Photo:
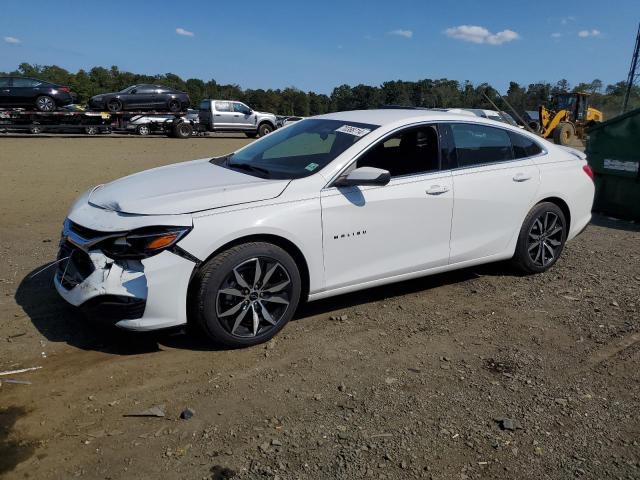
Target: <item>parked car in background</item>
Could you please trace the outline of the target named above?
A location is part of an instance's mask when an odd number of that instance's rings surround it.
[[[88,103],[89,107],[94,110],[106,110],[113,113],[124,111],[149,110],[160,111],[169,111],[175,113],[185,111],[190,105],[190,99],[187,93],[159,85],[145,84],[141,84],[128,87],[119,92],[100,94],[92,97]]]
[[[205,99],[199,105],[199,115],[201,128],[213,132],[243,132],[248,137],[252,138],[265,136],[273,131],[277,128],[277,119],[275,114],[255,111],[242,102],[237,101]]]
[[[17,107],[34,107],[38,110],[44,112],[52,112],[58,108],[74,103],[76,96],[71,91],[70,87],[56,84],[36,79],[25,77],[7,76],[9,77],[0,77],[0,107],[4,108]]]
[[[161,115],[156,114],[150,115],[143,114],[133,116],[127,121],[125,129],[131,133],[135,133],[139,135],[145,136],[155,132],[165,132],[172,127],[176,118],[173,114]],[[195,124],[199,123],[198,113],[197,110],[189,109],[186,114],[181,117],[185,122],[189,122],[194,126],[193,131],[197,130]]]
[[[594,193],[593,175],[582,152],[554,145],[532,133],[479,117],[424,110],[395,109],[339,112],[301,120],[227,155],[156,168],[91,188],[73,203],[64,224],[54,285],[65,300],[128,330],[150,330],[192,323],[217,342],[232,346],[254,345],[275,336],[295,314],[297,304],[390,283],[495,261],[510,260],[525,274],[542,273],[555,265],[565,245],[589,224]]]

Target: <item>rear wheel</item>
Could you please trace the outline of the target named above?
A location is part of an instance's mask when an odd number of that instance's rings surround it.
[[[263,123],[259,126],[258,131],[258,136],[261,137],[265,136],[272,132],[274,129],[272,125],[268,123]]]
[[[517,243],[516,251],[513,260],[516,266],[525,273],[541,273],[552,267],[558,259],[563,249],[566,240],[567,230],[567,225],[565,216],[561,209],[555,204],[550,202],[544,202],[535,206],[528,214],[521,228]]]
[[[173,138],[179,138],[184,139],[188,138],[192,135],[193,129],[190,123],[186,122],[180,122],[172,127],[171,131]]]
[[[123,106],[122,102],[118,99],[112,99],[107,102],[107,107],[108,111],[114,113],[119,112],[123,110]]]
[[[88,135],[96,135],[98,132],[98,128],[95,126],[89,126],[85,127],[85,133]]]
[[[138,135],[145,136],[149,135],[151,132],[150,127],[147,125],[141,125],[137,127],[136,131]]]
[[[43,128],[39,125],[38,124],[34,124],[29,127],[29,132],[32,134],[38,134],[43,132]]]
[[[560,122],[556,127],[553,134],[554,142],[559,145],[567,146],[571,144],[575,136],[575,129],[573,124],[569,122]]]
[[[214,342],[234,347],[255,345],[267,341],[278,333],[293,316],[298,305],[301,293],[301,279],[297,265],[290,255],[280,247],[269,243],[259,242],[251,242],[233,247],[219,254],[207,262],[196,278],[196,317],[199,324]]]
[[[50,97],[46,95],[41,95],[36,98],[35,107],[36,105],[37,110],[44,112],[50,112],[55,110],[56,106],[55,101]]]

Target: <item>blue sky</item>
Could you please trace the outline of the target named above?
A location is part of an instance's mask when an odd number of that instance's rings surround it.
[[[640,13],[640,0],[565,0],[561,2],[548,0],[368,1],[259,1],[118,1],[99,2],[63,0],[49,1],[30,0],[26,2],[3,1],[0,19],[0,70],[14,70],[20,62],[55,64],[70,70],[116,65],[121,69],[150,74],[172,72],[186,78],[214,79],[220,83],[236,83],[245,88],[283,88],[289,86],[326,93],[342,83],[375,85],[387,80],[415,80],[425,78],[448,78],[476,83],[489,82],[503,91],[511,79],[523,84],[567,78],[571,84],[600,78],[605,84],[626,79]]]

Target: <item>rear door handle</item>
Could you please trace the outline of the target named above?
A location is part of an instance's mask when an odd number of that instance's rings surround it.
[[[438,185],[434,185],[425,191],[429,195],[439,195],[445,193],[449,191],[449,188],[445,186]]]
[[[523,182],[527,181],[531,179],[531,176],[523,173],[518,173],[513,177],[513,181],[518,182]]]

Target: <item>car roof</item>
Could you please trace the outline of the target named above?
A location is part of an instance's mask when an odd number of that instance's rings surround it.
[[[320,119],[337,120],[353,122],[373,124],[381,126],[397,123],[408,120],[417,121],[421,120],[428,121],[446,121],[450,120],[477,121],[487,120],[480,117],[437,110],[421,109],[383,109],[361,110],[347,111],[331,113],[314,117]]]

